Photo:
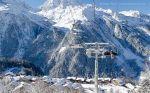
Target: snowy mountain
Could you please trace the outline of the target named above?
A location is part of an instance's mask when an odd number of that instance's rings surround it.
[[[71,0],[68,2],[65,0],[47,0],[42,7],[41,11],[33,9],[24,3],[20,1],[15,0],[2,0],[0,3],[0,40],[0,53],[1,57],[5,57],[10,58],[27,60],[31,62],[35,65],[42,69],[45,74],[49,74],[54,77],[79,76],[87,76],[91,77],[94,73],[94,59],[89,59],[85,54],[85,49],[70,49],[66,47],[70,44],[76,43],[93,42],[107,42],[113,44],[118,48],[119,54],[118,58],[112,59],[101,59],[99,63],[99,75],[104,76],[115,77],[120,76],[135,77],[139,76],[141,71],[144,64],[144,58],[150,54],[150,50],[149,46],[150,42],[150,16],[136,11],[126,11],[118,13],[114,12],[109,9],[103,9],[99,7],[96,7],[96,15],[94,18],[94,10],[92,4],[82,4],[75,0]],[[72,28],[80,32],[75,38],[72,34]]]
[[[101,76],[104,76],[104,74],[107,76],[118,76],[124,75],[130,77],[135,77],[139,75],[140,75],[140,71],[142,70],[143,65],[145,56],[149,56],[150,50],[148,47],[150,43],[150,34],[149,36],[150,28],[150,16],[147,15],[139,12],[140,11],[123,11],[119,13],[114,12],[109,9],[108,10],[97,7],[95,8],[96,12],[96,16],[94,18],[94,10],[92,5],[90,4],[81,4],[76,1],[76,3],[65,3],[65,0],[61,0],[61,3],[57,4],[57,6],[53,7],[52,4],[57,2],[50,0],[48,0],[42,8],[43,9],[39,14],[43,15],[51,20],[55,22],[54,26],[59,27],[63,27],[67,28],[71,30],[73,26],[72,24],[76,23],[75,24],[74,28],[82,32],[77,36],[79,37],[73,37],[71,32],[67,32],[66,35],[56,50],[51,57],[49,61],[50,69],[50,74],[57,77],[60,76],[74,75],[75,76],[81,75],[84,76],[88,76],[94,72],[94,59],[88,59],[86,55],[85,54],[85,50],[79,49],[65,49],[63,48],[71,43],[79,42],[77,43],[90,42],[107,42],[112,43],[116,45],[119,51],[120,56],[113,60],[107,59],[109,60],[104,60],[99,63],[100,67],[99,71]],[[75,2],[74,0],[72,1]]]
[[[53,50],[58,44],[64,35],[63,36],[63,32],[61,32],[53,27],[52,26],[53,22],[49,21],[48,19],[41,16],[37,14],[35,10],[29,7],[24,3],[17,0],[4,0],[0,2],[0,28],[1,26],[0,33],[0,55],[3,59],[3,57],[16,59],[20,59],[27,60],[34,63],[35,65],[40,67],[41,66],[43,70],[46,65],[48,60],[45,58],[48,56],[50,56],[50,52],[54,51]]]

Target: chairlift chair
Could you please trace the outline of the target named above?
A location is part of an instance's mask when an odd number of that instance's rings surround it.
[[[116,57],[115,56],[119,55],[118,54],[118,50],[114,47],[112,46],[107,48],[109,49],[106,51],[105,51],[104,55],[106,56],[110,56],[112,59]]]
[[[90,58],[94,57],[95,59],[95,50],[91,48],[87,49],[86,50],[86,55]]]

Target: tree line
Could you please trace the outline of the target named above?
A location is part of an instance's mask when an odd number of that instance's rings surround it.
[[[40,75],[44,75],[43,70],[42,72],[41,68],[38,67],[31,62],[26,60],[20,59],[8,58],[4,57],[0,57],[0,73],[2,74],[3,71],[8,68],[19,67],[25,68],[24,69],[26,72],[26,74],[29,74],[32,75],[30,74],[38,76]]]

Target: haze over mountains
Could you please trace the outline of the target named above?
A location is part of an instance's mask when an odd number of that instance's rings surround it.
[[[62,52],[62,48],[72,43],[77,42],[107,42],[113,44],[118,48],[119,54],[118,58],[112,59],[104,59],[99,62],[100,66],[99,71],[99,75],[103,76],[114,77],[120,76],[131,77],[139,77],[140,73],[144,68],[144,63],[145,57],[149,56],[150,52],[150,17],[148,14],[144,14],[138,11],[130,10],[132,11],[123,11],[119,13],[114,12],[108,9],[108,10],[98,7],[96,7],[96,15],[94,18],[94,10],[92,4],[81,4],[73,0],[66,2],[66,0],[61,0],[61,2],[58,0],[47,0],[40,11],[33,9],[26,4],[17,0],[1,0],[0,3],[0,53],[1,57],[26,60],[33,63],[33,64],[41,69],[45,74],[49,74],[54,77],[79,76],[92,76],[94,71],[94,59],[89,59],[85,54],[85,50],[81,49],[70,49],[68,48],[63,51]],[[79,34],[80,38],[72,37],[71,28],[75,22],[74,28],[83,32]],[[9,68],[1,70],[4,71],[9,70],[7,69]]]

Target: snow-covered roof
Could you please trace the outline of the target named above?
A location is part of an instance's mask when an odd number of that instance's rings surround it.
[[[84,81],[86,79],[84,78],[78,78],[75,80],[79,80]]]
[[[136,87],[130,83],[127,83],[125,86],[130,89],[134,89]]]
[[[75,77],[67,77],[68,80],[71,79],[75,80],[77,78]]]
[[[16,75],[12,72],[6,72],[5,74],[6,76],[9,75],[14,76]]]
[[[33,76],[29,75],[24,77],[28,80],[32,80]]]
[[[112,79],[110,78],[98,78],[98,80],[106,81],[106,80],[110,81]]]
[[[82,89],[82,85],[78,83],[73,83],[72,86],[74,89]]]

